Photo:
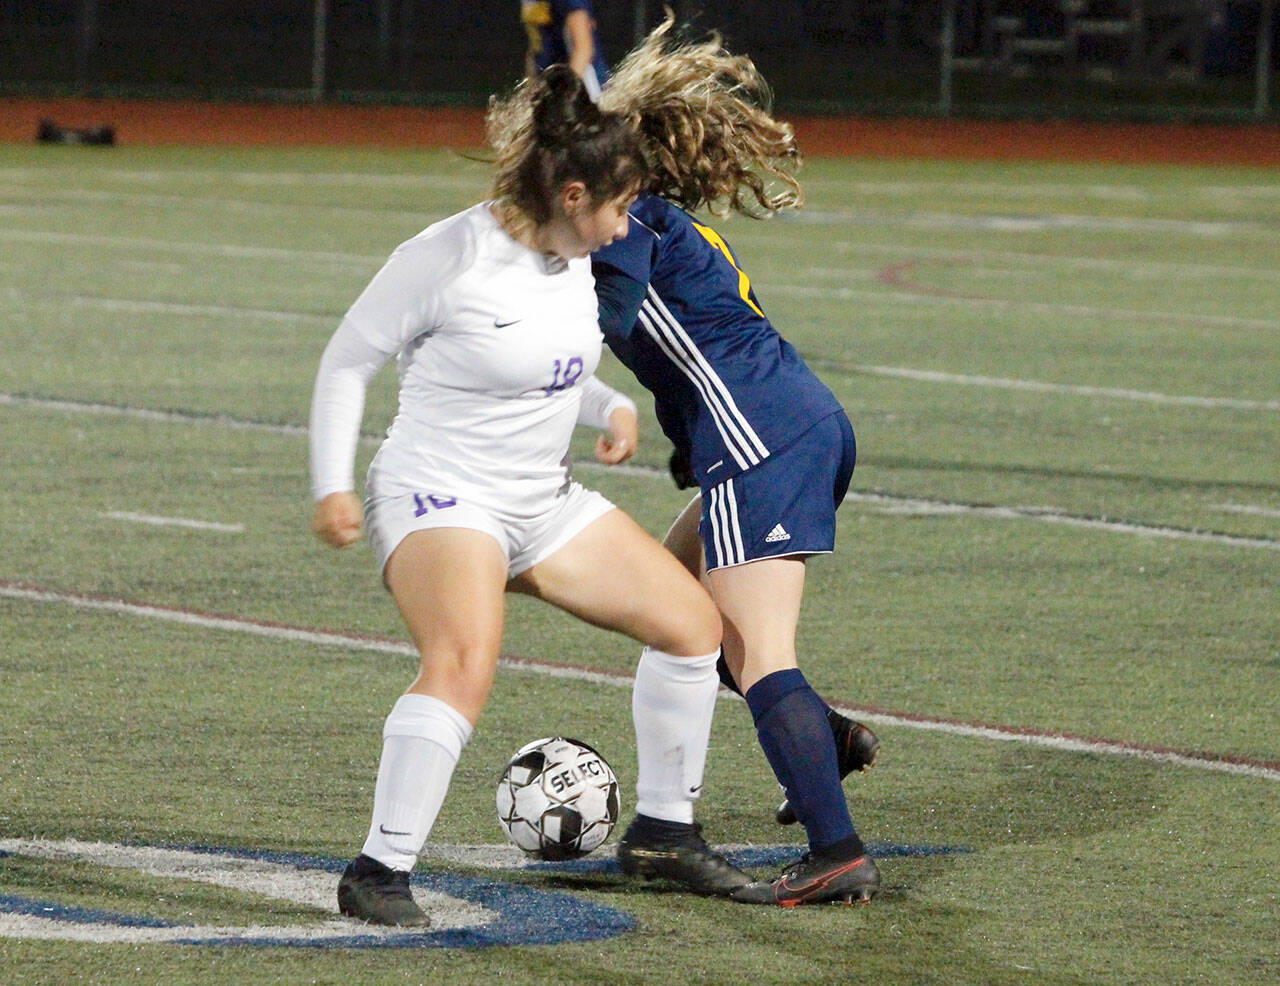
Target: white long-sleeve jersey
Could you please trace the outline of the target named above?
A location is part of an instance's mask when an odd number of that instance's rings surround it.
[[[369,470],[381,494],[392,495],[425,491],[445,493],[518,516],[541,513],[567,480],[570,434],[584,409],[586,422],[603,426],[611,410],[631,402],[591,379],[599,361],[602,341],[589,261],[582,259],[565,262],[534,252],[509,237],[484,202],[430,227],[399,247],[350,308],[326,348],[315,383],[310,433],[312,492],[317,499],[353,487],[353,466],[368,382],[392,356],[397,356],[400,382],[399,410]],[[589,409],[581,407],[586,384]]]

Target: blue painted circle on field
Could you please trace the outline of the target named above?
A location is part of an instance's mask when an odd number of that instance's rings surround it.
[[[134,915],[62,904],[14,895],[0,894],[0,913],[23,915],[79,924],[103,924],[121,927],[138,928],[163,928],[174,927],[174,923],[143,915]]]
[[[636,927],[636,921],[625,912],[564,893],[498,881],[437,872],[415,873],[412,882],[416,887],[479,905],[497,914],[497,919],[482,925],[433,931],[361,933],[354,924],[351,936],[305,937],[232,935],[165,938],[168,943],[186,945],[319,948],[470,948],[509,945],[530,945],[593,941],[614,937]],[[183,928],[183,924],[149,917],[74,906],[10,895],[0,895],[0,911],[78,924],[92,924],[131,928]],[[299,868],[342,873],[347,861],[290,853],[262,852],[195,846],[166,846],[215,855],[275,863]]]
[[[508,945],[529,945],[592,941],[614,937],[637,926],[633,917],[620,910],[564,893],[486,879],[465,877],[449,873],[428,871],[414,874],[412,882],[416,887],[476,904],[500,915],[495,921],[474,927],[372,935],[355,933],[346,938],[296,939],[273,938],[260,940],[247,937],[190,939],[179,944],[331,948],[469,948]],[[341,873],[348,861],[290,853],[240,851],[201,847],[201,851]]]
[[[436,930],[368,933],[353,929],[351,935],[300,936],[201,935],[165,937],[167,943],[205,946],[329,948],[468,948],[595,941],[614,937],[635,928],[636,919],[623,911],[565,893],[491,879],[468,877],[446,872],[425,871],[414,875],[411,882],[418,888],[478,905],[498,916],[484,925]],[[156,918],[0,894],[0,912],[50,919],[69,923],[123,928],[180,930],[188,925]],[[160,847],[340,874],[347,861],[296,853],[242,850],[190,845]],[[796,860],[805,849],[801,844],[730,849],[725,856],[744,869],[782,866]],[[526,872],[554,872],[574,874],[618,872],[617,860],[611,854],[568,861],[527,863],[521,869]],[[938,856],[969,853],[968,847],[873,843],[866,847],[876,858]]]
[[[306,939],[232,937],[177,940],[177,944],[330,948],[471,948],[495,946],[554,944],[603,940],[633,929],[637,922],[625,912],[566,894],[520,885],[439,873],[427,873],[414,876],[414,886],[483,906],[499,915],[492,923],[464,928],[373,935],[356,933],[344,938]],[[345,866],[345,860],[333,869],[339,873]]]

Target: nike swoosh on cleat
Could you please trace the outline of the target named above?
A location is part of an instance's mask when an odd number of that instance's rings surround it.
[[[673,859],[678,858],[679,853],[675,851],[670,851],[643,849],[630,849],[629,852],[631,856],[639,858],[660,859]]]
[[[784,877],[779,881],[778,890],[778,896],[784,890],[797,895],[797,903],[823,890],[836,878],[852,870],[862,863],[868,857],[860,856],[859,858],[836,870],[828,873],[806,885],[794,885],[790,883],[788,878]]]

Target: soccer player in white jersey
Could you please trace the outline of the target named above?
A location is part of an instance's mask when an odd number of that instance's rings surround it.
[[[596,444],[602,462],[622,462],[636,446],[636,414],[632,402],[592,379],[602,348],[588,254],[627,232],[627,209],[642,178],[634,133],[620,116],[599,112],[574,74],[561,65],[490,108],[490,139],[499,154],[494,198],[435,225],[400,246],[352,306],[327,346],[317,376],[310,418],[315,532],[334,547],[351,544],[366,524],[381,573],[421,654],[420,674],[386,717],[369,837],[338,883],[340,911],[371,923],[422,927],[430,922],[409,893],[409,876],[446,795],[455,765],[486,703],[497,669],[507,590],[532,594],[599,626],[625,632],[645,645],[632,695],[638,753],[637,810],[690,827],[701,783],[716,692],[720,621],[712,600],[674,557],[610,502],[572,481],[566,465],[571,432],[578,421],[609,429]],[[353,465],[367,384],[393,355],[399,361],[399,410],[368,472],[364,511],[354,490]],[[749,880],[693,832],[669,876],[698,892],[727,895]]]
[[[646,183],[632,210],[630,232],[592,255],[603,331],[611,348],[653,394],[658,420],[675,447],[673,468],[678,484],[702,489],[668,533],[666,545],[708,584],[724,618],[724,682],[744,695],[766,757],[788,795],[778,819],[803,823],[810,850],[774,880],[752,883],[732,893],[736,901],[787,906],[825,901],[868,902],[880,886],[878,869],[854,827],[840,782],[845,774],[873,763],[879,745],[872,731],[828,708],[798,668],[795,640],[808,557],[834,550],[836,509],[847,491],[857,453],[851,424],[836,398],[773,327],[728,242],[685,210],[732,209],[749,214],[799,204],[799,186],[791,172],[799,160],[791,129],[768,114],[768,88],[749,59],[724,52],[717,38],[698,44],[672,43],[670,18],[616,69],[599,103],[634,120],[648,161]],[[644,871],[652,863],[631,845],[650,825],[641,813],[618,843],[623,871]],[[766,188],[770,178],[784,184],[776,193]]]

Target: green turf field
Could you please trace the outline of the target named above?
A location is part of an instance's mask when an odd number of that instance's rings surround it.
[[[821,692],[872,722],[883,742],[880,765],[845,785],[861,835],[879,848],[886,889],[869,908],[755,909],[634,884],[605,866],[530,870],[451,850],[503,844],[492,796],[504,760],[529,738],[576,734],[600,747],[629,791],[635,777],[627,687],[637,648],[525,599],[512,599],[504,650],[533,664],[504,670],[437,824],[421,887],[527,909],[502,941],[424,939],[417,948],[308,947],[245,943],[254,928],[316,929],[333,922],[330,866],[358,852],[368,821],[382,720],[416,666],[365,548],[336,554],[311,537],[304,433],[314,368],[336,321],[397,242],[485,195],[485,166],[444,153],[4,147],[0,149],[0,438],[4,470],[0,550],[0,983],[19,984],[511,983],[1257,984],[1280,977],[1280,178],[1263,170],[809,161],[806,210],[775,221],[718,220],[768,312],[846,404],[859,438],[860,463],[841,515],[838,554],[812,563],[801,642],[804,668]],[[700,814],[710,838],[774,860],[799,851],[800,834],[771,821],[779,796],[741,702],[720,703]],[[600,375],[642,400],[646,441],[632,468],[613,472],[589,465],[589,434],[579,437],[580,474],[659,535],[685,501],[662,472],[667,448],[636,385],[608,358]],[[276,880],[308,878],[321,894],[263,892],[252,873],[210,883],[166,863],[191,848],[255,860]],[[369,397],[365,459],[395,406],[390,370]],[[595,928],[599,939],[527,945],[531,927]]]

